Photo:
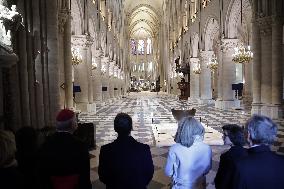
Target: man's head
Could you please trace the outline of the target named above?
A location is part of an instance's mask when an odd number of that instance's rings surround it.
[[[236,146],[243,146],[245,143],[245,139],[243,129],[239,125],[233,124],[227,124],[222,127],[223,131],[223,136],[224,144],[227,145],[232,145],[232,144]]]
[[[252,145],[257,145],[264,144],[268,145],[273,144],[274,140],[275,141],[277,133],[277,125],[268,117],[260,115],[253,115],[252,118],[250,118],[246,124],[247,139],[251,146]]]
[[[63,109],[57,114],[56,121],[56,127],[58,131],[64,131],[73,132],[77,127],[76,115],[75,114],[72,110],[67,109]]]
[[[130,133],[132,129],[132,119],[128,114],[124,113],[121,113],[117,114],[114,120],[114,129],[118,134],[120,136],[128,136]]]

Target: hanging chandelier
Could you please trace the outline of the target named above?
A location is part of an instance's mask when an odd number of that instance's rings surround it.
[[[94,58],[92,58],[92,70],[95,70],[97,67],[97,63],[96,63]]]
[[[201,68],[199,63],[196,65],[197,66],[193,68],[193,73],[196,74],[201,74]]]
[[[250,46],[249,46],[246,48],[242,43],[240,46],[235,48],[235,53],[233,54],[233,58],[232,60],[236,63],[249,63],[253,58],[253,54],[251,50],[250,51]]]
[[[215,54],[213,54],[212,58],[209,58],[209,60],[207,64],[207,67],[212,71],[213,71],[218,69],[218,65],[217,58]]]
[[[73,48],[71,49],[72,55],[72,65],[78,65],[82,63],[83,61],[82,62],[82,57],[80,53],[78,48]]]
[[[233,59],[232,60],[236,63],[249,63],[253,58],[253,54],[251,50],[250,51],[250,46],[245,47],[243,43],[242,42],[239,46],[234,49],[235,51],[233,55]],[[242,17],[243,9],[242,11],[243,6],[242,3],[243,3],[242,1],[244,0],[241,0],[241,26],[243,25],[243,21]],[[249,43],[249,32],[247,32],[248,36],[247,42]]]

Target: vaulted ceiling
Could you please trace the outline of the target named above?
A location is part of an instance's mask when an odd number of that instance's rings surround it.
[[[162,7],[163,0],[125,0],[124,5],[125,11],[127,15],[129,31],[131,39],[132,38],[142,38],[155,37],[159,29],[161,15]]]

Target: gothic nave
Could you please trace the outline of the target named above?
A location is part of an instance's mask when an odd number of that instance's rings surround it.
[[[113,119],[117,113],[124,112],[132,116],[134,124],[132,136],[139,141],[150,145],[156,172],[148,188],[166,188],[170,181],[164,174],[163,170],[169,146],[173,143],[173,138],[177,125],[171,112],[172,108],[181,110],[196,109],[196,116],[206,128],[205,142],[211,145],[213,152],[213,166],[207,177],[207,188],[215,188],[213,182],[218,166],[220,154],[227,149],[222,140],[222,125],[230,123],[244,125],[253,114],[264,115],[274,120],[279,126],[277,141],[271,149],[280,154],[284,154],[283,84],[284,76],[284,0],[106,0],[0,0],[0,128],[15,132],[21,128],[27,126],[39,130],[46,127],[55,127],[57,113],[64,108],[73,110],[78,113],[80,122],[93,122],[95,127],[96,150],[91,151],[91,177],[93,188],[105,188],[98,178],[97,170],[98,162],[98,154],[101,146],[113,141],[116,137],[113,127]]]

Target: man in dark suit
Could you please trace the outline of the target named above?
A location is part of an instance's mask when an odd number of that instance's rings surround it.
[[[246,124],[247,135],[247,139],[249,143],[250,147],[248,150],[248,156],[240,160],[236,164],[236,170],[234,178],[234,189],[284,189],[284,176],[283,172],[284,168],[284,156],[278,155],[270,150],[269,145],[273,144],[277,134],[277,126],[270,118],[263,116],[258,115],[254,115]]]
[[[90,174],[90,161],[87,146],[77,139],[72,135],[73,131],[77,128],[77,124],[76,117],[74,112],[70,110],[64,109],[59,112],[56,119],[56,133],[49,137],[42,146],[40,152],[40,156],[39,167],[41,183],[43,184],[45,188],[56,188],[71,187],[71,185],[76,189],[91,189]]]
[[[100,151],[98,172],[100,181],[106,184],[106,189],[145,189],[151,180],[153,176],[154,170],[150,149],[148,145],[137,142],[130,134],[132,127],[132,118],[127,114],[123,113],[119,113],[115,118],[114,123],[114,129],[118,134],[117,139],[113,142],[109,144],[102,146]]]
[[[226,145],[230,145],[231,147],[227,152],[223,153],[220,157],[220,162],[218,170],[214,182],[215,180],[215,185],[216,189],[228,189],[233,188],[232,182],[233,180],[234,167],[234,163],[241,158],[247,156],[247,151],[243,146],[245,143],[244,133],[242,128],[239,126],[235,124],[229,124],[222,127],[223,131],[223,136],[224,144]]]

